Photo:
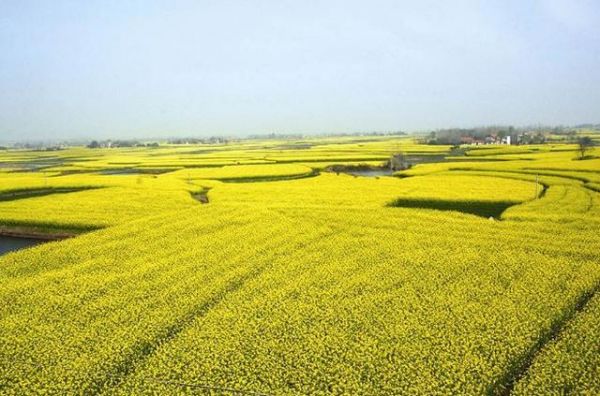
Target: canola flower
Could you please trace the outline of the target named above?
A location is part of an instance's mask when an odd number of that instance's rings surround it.
[[[592,188],[599,175],[594,160],[573,161],[572,146],[508,148],[485,149],[493,161],[461,161],[419,165],[401,173],[409,178],[367,178],[325,173],[310,178],[276,181],[258,179],[302,175],[314,164],[345,158],[350,163],[382,157],[402,147],[409,153],[444,153],[450,148],[415,145],[411,140],[377,139],[370,141],[318,139],[300,142],[264,141],[227,146],[171,146],[157,149],[101,150],[74,149],[42,158],[55,171],[0,172],[0,191],[87,186],[95,189],[0,201],[0,225],[103,228],[62,242],[55,242],[0,256],[0,394],[247,394],[284,395],[379,394],[502,394],[509,389],[518,394],[557,393],[595,394],[600,387],[597,372],[598,314],[600,194]],[[184,167],[162,174],[100,174],[97,170],[124,167]],[[510,203],[494,222],[472,212],[473,206]],[[0,153],[0,161],[21,164],[41,158],[34,152]],[[221,166],[229,161],[260,161],[263,156],[270,164]],[[208,192],[209,204],[201,205],[191,195],[201,189]],[[226,182],[222,179],[257,178],[255,182]],[[577,306],[584,296],[591,296],[585,306]],[[416,205],[394,206],[399,199]],[[70,166],[82,172],[64,173]]]

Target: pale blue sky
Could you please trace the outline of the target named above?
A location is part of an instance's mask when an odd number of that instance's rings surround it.
[[[38,139],[72,137],[126,137],[268,133],[303,133],[387,130],[422,130],[431,128],[491,124],[515,124],[600,122],[600,0],[496,1],[274,1],[65,1],[0,0],[0,139]]]

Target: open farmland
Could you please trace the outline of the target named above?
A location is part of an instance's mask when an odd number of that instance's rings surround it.
[[[0,151],[0,233],[64,238],[0,256],[0,394],[104,394],[329,395],[466,394],[471,395],[600,394],[600,148],[591,148],[585,160],[578,160],[575,145],[559,144],[451,148],[439,145],[419,145],[410,137],[334,137],[297,140],[245,140],[228,144],[166,145],[157,147],[100,149],[76,147],[50,152],[19,150]],[[379,166],[400,150],[413,166],[389,176],[365,177],[330,171],[333,167]]]

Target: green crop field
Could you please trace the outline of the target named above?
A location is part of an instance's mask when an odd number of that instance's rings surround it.
[[[56,151],[0,150],[0,234],[59,239],[0,256],[0,395],[97,395],[165,394],[256,395],[475,395],[600,394],[600,148],[593,148],[580,160],[574,144],[464,146],[458,151],[449,146],[420,144],[410,137],[351,137],[245,140],[224,144],[165,145],[134,148],[68,148]],[[397,152],[402,152],[412,166],[405,170],[364,176],[351,170],[376,169]]]

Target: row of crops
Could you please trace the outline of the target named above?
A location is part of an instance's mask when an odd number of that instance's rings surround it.
[[[477,161],[462,160],[416,166],[397,177],[368,178],[324,172],[312,175],[314,168],[305,158],[350,158],[348,165],[392,152],[401,144],[416,152],[434,149],[403,140],[345,141],[325,139],[300,147],[273,141],[245,143],[246,147],[180,147],[93,152],[94,171],[68,173],[58,170],[16,172],[12,169],[0,171],[0,194],[21,189],[96,187],[78,191],[0,201],[0,225],[98,229],[78,237],[0,256],[0,394],[219,394],[288,395],[370,394],[599,394],[600,340],[599,302],[600,193],[589,187],[600,180],[596,159],[574,161],[570,146],[487,154],[491,157],[528,156],[507,160]],[[249,159],[261,150],[270,156],[291,160],[280,164],[249,164],[175,169],[164,174],[100,174],[101,162],[144,162],[147,158],[182,156],[217,162],[234,151]],[[201,189],[208,192],[209,204],[202,205],[191,196]],[[34,157],[36,153],[10,152],[16,162]],[[498,214],[480,210],[506,204]],[[77,149],[78,159],[85,158],[87,149]]]
[[[2,329],[2,376],[15,394],[27,389],[45,389],[59,393],[78,388],[92,394],[106,389],[127,394],[155,389],[151,379],[207,384],[272,393],[282,389],[297,394],[432,392],[480,393],[501,380],[510,367],[560,317],[569,311],[579,295],[593,289],[600,275],[592,247],[584,250],[568,249],[557,255],[539,224],[523,229],[520,224],[473,222],[465,216],[448,217],[411,211],[316,210],[264,211],[241,209],[230,217],[229,210],[203,207],[204,216],[189,210],[178,220],[158,218],[136,222],[4,257],[2,261]],[[559,244],[572,243],[568,229],[552,235]]]

